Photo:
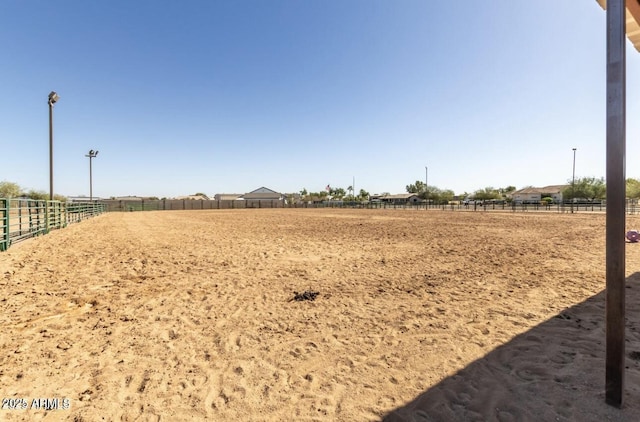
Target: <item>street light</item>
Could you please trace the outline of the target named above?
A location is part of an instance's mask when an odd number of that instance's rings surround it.
[[[575,200],[575,165],[576,149],[578,148],[573,148],[573,163],[572,182],[572,196],[571,211],[573,214],[573,208]]]
[[[53,190],[53,106],[59,99],[58,95],[54,90],[48,95],[49,115],[49,153],[50,175],[49,174],[50,182],[50,200],[53,200],[54,191]]]
[[[98,154],[99,151],[90,150],[88,154],[84,155],[89,158],[90,168],[90,201],[92,201],[92,158],[95,158]]]

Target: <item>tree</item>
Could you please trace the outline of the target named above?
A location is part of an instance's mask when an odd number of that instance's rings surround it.
[[[502,197],[501,193],[496,189],[492,187],[486,187],[486,188],[478,190],[474,192],[474,199],[478,200],[482,200],[499,199]]]
[[[442,201],[442,195],[443,191],[437,187],[433,186],[428,186],[428,189],[424,192],[423,196],[422,194],[423,199],[428,199],[432,203],[438,203]]]
[[[455,194],[452,190],[448,189],[443,190],[435,186],[428,186],[423,182],[419,180],[412,184],[406,185],[406,189],[407,193],[413,193],[418,194],[419,197],[426,200],[427,199],[435,203],[445,203],[450,201],[454,199]]]
[[[32,189],[25,193],[24,194],[27,198],[35,200],[48,200],[49,198],[49,194],[43,191],[36,191]]]
[[[508,196],[509,195],[515,191],[516,191],[516,187],[511,185],[508,186],[504,188],[499,188],[498,191],[503,198],[507,198]]]
[[[21,196],[21,189],[19,185],[15,183],[6,181],[2,181],[0,184],[0,198],[13,198]]]
[[[301,195],[303,192],[307,193],[303,196],[303,200],[308,202],[319,201],[325,200],[329,194],[328,192],[324,190],[319,192],[307,192],[304,188],[302,192],[301,190]]]
[[[330,188],[330,192],[329,193],[332,197],[337,199],[341,199],[346,195],[346,191],[342,188]]]
[[[604,178],[585,177],[576,179],[574,184],[571,180],[568,186],[562,191],[563,197],[569,199],[582,198],[590,200],[599,199],[603,199],[606,194],[606,186]]]
[[[363,200],[368,200],[370,195],[366,190],[362,189],[360,189],[358,199]]]
[[[406,186],[406,189],[407,193],[415,193],[419,194],[425,192],[425,186],[424,182],[417,180],[414,184],[410,184]]]
[[[303,198],[307,196],[308,194],[308,192],[306,188],[303,188],[300,192],[300,194]]]
[[[453,200],[455,195],[454,191],[450,189],[445,189],[440,192],[438,200],[441,203],[447,203]]]
[[[593,200],[594,199],[604,199],[606,196],[606,184],[603,178],[596,179],[591,177],[590,186],[590,194],[589,198]]]
[[[636,199],[640,198],[640,180],[631,178],[626,179],[626,196],[627,198]]]

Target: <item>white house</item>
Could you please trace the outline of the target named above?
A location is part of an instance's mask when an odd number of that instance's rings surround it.
[[[551,197],[556,202],[562,202],[563,198],[562,191],[568,187],[568,185],[549,185],[551,186],[539,187],[528,187],[513,192],[511,196],[514,203],[539,203],[543,197]]]
[[[370,199],[374,202],[382,202],[400,204],[405,204],[407,203],[414,204],[422,201],[417,194],[413,193],[407,193],[405,194],[400,194],[372,195]]]
[[[275,200],[280,201],[284,200],[284,195],[281,193],[272,190],[265,187],[262,187],[255,190],[245,194],[241,197],[246,200]]]

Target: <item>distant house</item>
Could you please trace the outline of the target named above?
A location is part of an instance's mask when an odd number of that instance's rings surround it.
[[[243,194],[233,193],[224,193],[216,194],[214,197],[215,200],[231,201],[232,200],[249,200],[253,201],[268,200],[273,200],[282,201],[285,199],[285,195],[281,193],[272,190],[265,187],[262,187],[248,193]]]
[[[122,196],[113,198],[111,198],[115,200],[126,201],[142,201],[146,198],[135,196]]]
[[[216,194],[214,197],[215,200],[242,200],[242,194],[228,194],[222,193],[224,194]]]
[[[90,200],[89,196],[82,195],[80,196],[70,196],[66,197],[67,201],[70,202],[89,202]],[[92,201],[98,201],[102,200],[102,198],[94,196],[92,199],[94,200]]]
[[[562,191],[568,187],[568,185],[549,185],[551,186],[539,187],[530,187],[521,189],[513,192],[511,195],[513,202],[518,203],[538,203],[543,199],[541,198],[549,197],[553,198],[554,202],[562,202],[563,198]]]
[[[286,198],[284,195],[278,192],[272,190],[265,187],[261,187],[251,192],[245,194],[241,197],[245,200],[273,200],[282,201]]]
[[[408,203],[413,204],[418,203],[422,201],[418,195],[414,193],[407,193],[405,194],[400,194],[372,195],[370,198],[371,201],[376,202],[381,202],[397,204],[406,204]]]
[[[201,195],[194,195],[182,196],[174,198],[174,199],[181,200],[210,200],[210,199],[207,195],[203,194],[199,194]]]

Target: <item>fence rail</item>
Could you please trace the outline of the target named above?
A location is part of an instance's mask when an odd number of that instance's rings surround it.
[[[509,211],[516,212],[541,211],[561,213],[600,212],[606,211],[606,203],[561,203],[555,204],[525,203],[443,204],[375,202],[349,202],[335,201],[319,203],[288,203],[276,200],[103,200],[99,202],[68,202],[21,199],[0,199],[0,251],[6,251],[11,244],[27,238],[47,233],[51,230],[65,227],[69,224],[79,222],[104,212],[123,211],[184,210],[270,208],[348,208],[371,209],[413,209],[461,211]],[[640,214],[640,206],[637,200],[626,200],[626,214]]]
[[[104,212],[106,208],[103,204],[95,202],[69,203],[63,203],[59,201],[53,201],[22,199],[8,199],[0,198],[0,251],[5,251],[13,244],[25,239],[43,234],[47,234],[50,230],[63,228],[72,223],[76,223]]]
[[[317,203],[287,203],[275,200],[187,200],[105,200],[101,201],[105,206],[107,211],[140,211],[163,210],[237,209],[256,208],[348,208],[371,209],[417,209],[464,211],[492,211],[496,210],[517,212],[536,211],[544,211],[562,213],[587,212],[606,212],[606,206],[605,202],[577,203],[559,203],[546,205],[539,203],[511,203],[457,204],[427,204],[423,202],[412,203],[396,202],[358,202],[336,201]],[[640,213],[640,207],[636,200],[627,200],[626,211],[630,215]]]
[[[115,211],[143,211],[166,210],[191,210],[214,209],[234,209],[257,208],[282,208],[287,206],[283,201],[273,200],[193,200],[189,199],[171,200],[102,200],[101,202],[105,205],[106,211],[110,212]]]

